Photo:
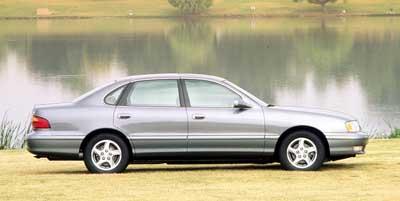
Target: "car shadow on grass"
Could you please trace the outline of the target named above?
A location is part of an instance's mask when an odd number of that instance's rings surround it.
[[[137,172],[172,172],[193,171],[235,171],[256,170],[281,170],[281,168],[279,164],[270,164],[266,165],[252,164],[241,165],[233,164],[228,164],[226,165],[192,165],[190,166],[186,165],[182,165],[182,167],[179,167],[179,165],[172,165],[170,166],[166,165],[165,167],[149,168],[128,168],[125,172],[129,173],[132,172],[132,173]]]
[[[279,164],[260,165],[256,164],[236,165],[238,164],[216,165],[204,165],[206,164],[196,165],[198,164],[192,165],[163,165],[160,168],[160,164],[155,165],[155,167],[149,167],[150,165],[146,165],[147,167],[140,167],[141,165],[136,166],[132,163],[122,174],[136,173],[147,172],[171,172],[194,171],[219,171],[224,170],[222,171],[231,170],[233,171],[238,170],[242,171],[245,170],[282,170]],[[58,170],[42,171],[35,173],[46,174],[90,174],[86,169],[80,169],[78,170]]]
[[[272,164],[247,164],[239,165],[235,164],[217,165],[181,165],[163,165],[161,168],[160,165],[155,165],[155,167],[151,167],[151,165],[146,165],[146,167],[140,167],[141,165],[136,166],[131,164],[122,174],[143,173],[166,172],[186,172],[209,171],[252,171],[256,170],[275,171],[284,171],[281,166],[277,163]],[[327,171],[358,170],[356,169],[362,170],[365,166],[374,165],[376,164],[372,163],[334,163],[330,162],[323,165],[320,170],[322,172]],[[50,171],[40,172],[40,174],[89,174],[89,172],[84,169],[77,170],[56,170]]]
[[[331,163],[325,163],[320,169],[320,171],[324,171],[339,170],[349,170],[360,169],[360,167],[367,165],[364,163]]]

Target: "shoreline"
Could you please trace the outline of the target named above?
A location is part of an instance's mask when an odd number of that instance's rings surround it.
[[[224,18],[228,19],[247,18],[312,18],[329,17],[333,18],[338,17],[400,17],[400,13],[392,14],[384,14],[374,13],[370,14],[366,13],[345,14],[339,13],[333,13],[321,14],[309,13],[307,14],[284,14],[280,15],[276,14],[256,14],[252,15],[246,14],[235,14],[213,15],[171,15],[167,16],[157,15],[145,15],[129,16],[125,15],[117,16],[81,16],[77,15],[77,16],[72,15],[68,16],[0,16],[0,20],[29,20],[52,19],[57,19],[61,20],[70,19],[94,19],[115,18],[138,19],[175,19],[184,18],[188,19],[193,18],[214,18],[218,19]]]

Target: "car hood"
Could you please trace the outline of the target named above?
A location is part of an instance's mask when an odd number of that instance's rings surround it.
[[[273,105],[275,106],[268,106],[266,110],[270,110],[277,111],[289,114],[292,113],[298,113],[307,115],[307,114],[315,116],[319,116],[330,117],[344,120],[345,121],[356,120],[353,116],[340,112],[330,110],[326,109],[310,107],[304,107],[284,106],[277,106]]]

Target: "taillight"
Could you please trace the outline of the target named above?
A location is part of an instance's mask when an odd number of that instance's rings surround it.
[[[50,128],[50,124],[48,120],[44,118],[37,116],[34,115],[32,118],[32,127],[34,130],[39,129],[46,129]]]

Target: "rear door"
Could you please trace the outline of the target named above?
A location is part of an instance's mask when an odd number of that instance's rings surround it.
[[[183,101],[180,92],[179,83],[177,79],[160,79],[156,80],[149,80],[139,81],[132,83],[124,94],[114,114],[114,124],[128,134],[130,139],[133,143],[135,151],[136,157],[145,156],[175,156],[180,154],[184,154],[187,150],[187,115],[186,110],[182,103]]]

